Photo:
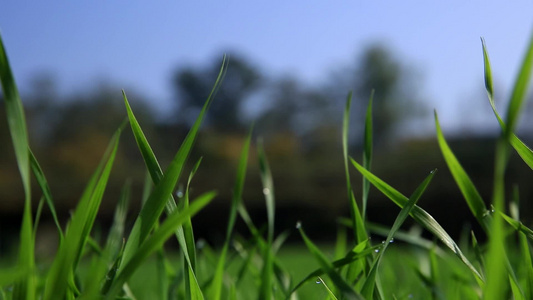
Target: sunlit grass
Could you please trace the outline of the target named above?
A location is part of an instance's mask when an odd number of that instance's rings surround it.
[[[198,160],[189,173],[183,197],[176,200],[173,195],[193,147],[203,120],[223,80],[228,62],[224,57],[218,76],[201,112],[169,165],[163,171],[124,92],[123,97],[127,119],[116,131],[80,198],[67,226],[62,227],[56,216],[53,197],[45,175],[29,145],[24,111],[8,61],[4,46],[0,38],[0,76],[9,127],[24,189],[25,200],[18,251],[18,261],[0,269],[0,299],[310,299],[533,299],[533,265],[531,255],[532,230],[519,221],[517,192],[511,201],[505,197],[504,182],[507,164],[513,148],[529,167],[533,165],[533,153],[514,133],[525,100],[533,66],[533,42],[532,38],[509,101],[505,120],[501,118],[494,104],[491,68],[486,45],[483,40],[484,74],[489,103],[501,128],[494,163],[495,169],[492,199],[483,199],[449,146],[435,111],[436,135],[443,158],[472,213],[484,232],[473,232],[460,243],[453,239],[440,224],[423,208],[425,188],[439,175],[431,169],[416,190],[405,196],[372,172],[372,91],[366,114],[362,162],[349,156],[348,135],[351,93],[347,96],[342,131],[343,154],[346,179],[346,196],[350,209],[350,219],[342,219],[335,246],[324,246],[316,243],[306,231],[306,224],[299,223],[283,232],[275,232],[275,185],[267,154],[259,142],[256,147],[268,224],[255,224],[249,215],[242,197],[246,180],[250,148],[254,147],[251,130],[243,145],[237,171],[224,242],[221,249],[213,249],[206,245],[200,246],[194,237],[192,218],[216,197],[212,191],[190,200],[189,187],[202,160]],[[120,136],[129,126],[132,131],[148,173],[143,204],[130,231],[125,229],[131,185],[126,180],[109,235],[101,244],[93,238],[92,232],[120,142]],[[57,228],[58,250],[50,262],[42,263],[35,257],[35,240],[41,212],[45,205],[50,210]],[[370,223],[366,213],[370,184],[399,207],[399,212],[391,228]],[[32,173],[42,193],[38,211],[32,213],[30,187]],[[416,231],[404,232],[400,226],[410,217],[433,236],[429,240]],[[354,169],[363,175],[361,198],[353,189],[350,174]],[[251,237],[246,239],[233,232],[237,218],[244,220]],[[164,247],[165,241],[176,238],[180,253],[167,253]],[[296,246],[284,244],[290,233],[300,234],[302,243]],[[480,244],[476,238],[480,235],[488,236],[488,243]],[[511,205],[510,213],[505,212],[507,205]]]

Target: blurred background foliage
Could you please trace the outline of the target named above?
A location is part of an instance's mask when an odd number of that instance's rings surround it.
[[[334,239],[338,217],[349,215],[342,158],[341,139],[342,113],[348,91],[354,92],[351,122],[351,155],[360,162],[364,115],[371,91],[375,89],[374,106],[375,153],[372,171],[406,195],[410,195],[431,169],[438,168],[439,173],[420,202],[450,233],[457,235],[467,230],[471,219],[468,209],[446,167],[434,136],[417,135],[416,124],[431,124],[432,111],[422,93],[423,77],[404,60],[399,60],[384,44],[372,44],[359,56],[334,70],[321,85],[307,86],[293,76],[283,75],[275,78],[265,76],[259,67],[240,53],[229,53],[230,62],[224,82],[215,99],[189,162],[190,167],[201,156],[203,161],[192,185],[193,195],[209,190],[218,190],[218,199],[195,218],[196,234],[214,243],[222,241],[238,159],[246,134],[254,123],[254,141],[262,138],[273,171],[276,194],[276,226],[279,231],[292,228],[299,219],[316,238]],[[37,73],[30,89],[21,91],[27,115],[32,147],[49,181],[59,214],[65,221],[77,201],[88,179],[96,167],[112,134],[125,119],[126,114],[119,86],[103,81],[68,95],[59,94],[53,74]],[[220,56],[203,65],[190,65],[177,68],[170,79],[175,101],[164,116],[157,113],[149,98],[134,89],[125,90],[147,138],[164,168],[174,155],[192,123],[196,118],[213,84],[220,66]],[[498,132],[465,128],[458,136],[446,135],[457,156],[485,199],[490,199],[494,142]],[[0,105],[0,235],[4,239],[17,230],[9,224],[20,224],[23,195],[5,118],[4,106]],[[117,158],[100,213],[102,224],[108,223],[122,186],[128,177],[133,183],[133,205],[131,215],[136,214],[140,205],[145,169],[129,127],[122,138]],[[259,224],[266,218],[255,154],[251,153],[243,201]],[[515,158],[508,169],[509,194],[514,183],[520,184],[521,212],[531,212],[529,200],[533,195],[530,170]],[[371,190],[368,215],[370,221],[390,225],[399,210],[379,193]],[[355,171],[352,177],[356,195],[360,194],[361,177]],[[533,131],[527,129],[519,133],[526,142],[531,141]],[[482,118],[494,118],[489,110],[481,110]],[[183,188],[187,174],[183,174],[178,188]],[[473,111],[465,114],[466,118],[481,113]],[[46,210],[42,222],[50,221]],[[523,218],[531,220],[531,214]]]

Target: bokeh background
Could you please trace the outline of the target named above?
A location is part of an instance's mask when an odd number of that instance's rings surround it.
[[[203,161],[192,185],[193,196],[208,190],[218,190],[218,198],[194,219],[196,235],[215,244],[222,240],[238,158],[247,132],[254,122],[254,142],[262,138],[271,165],[276,191],[276,230],[291,228],[300,219],[315,239],[334,239],[339,217],[349,215],[342,158],[341,137],[342,115],[347,92],[354,91],[349,153],[360,162],[364,114],[371,90],[375,88],[374,113],[375,154],[372,171],[408,196],[431,170],[438,167],[439,173],[419,203],[456,237],[470,228],[470,212],[445,165],[434,136],[433,110],[437,110],[446,138],[487,202],[491,194],[494,140],[500,132],[484,92],[481,36],[486,40],[492,62],[498,107],[503,112],[533,27],[533,1],[497,1],[178,1],[159,3],[119,1],[41,1],[33,3],[7,0],[0,3],[0,29],[26,110],[32,147],[49,180],[61,220],[66,221],[113,133],[126,116],[121,93],[124,89],[159,160],[164,167],[173,157],[213,85],[224,54],[229,56],[229,69],[197,141],[190,165],[203,156]],[[0,251],[7,251],[16,235],[23,205],[23,194],[2,105],[0,111]],[[126,178],[133,183],[131,217],[138,212],[145,175],[144,164],[129,131],[122,138],[118,156],[98,219],[105,229]],[[530,223],[533,192],[531,171],[515,156],[507,173],[509,194],[518,183],[523,218]],[[266,218],[256,159],[252,153],[243,201],[259,224]],[[377,191],[371,190],[368,215],[371,222],[390,225],[399,210]],[[528,104],[517,134],[530,146],[533,141],[533,106]],[[353,172],[355,195],[360,195],[361,177]],[[42,222],[45,229],[50,216],[45,210]],[[186,173],[178,187],[183,189]]]

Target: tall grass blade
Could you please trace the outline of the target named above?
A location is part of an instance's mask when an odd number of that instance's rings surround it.
[[[6,109],[7,119],[12,140],[15,154],[22,181],[25,197],[25,201],[20,236],[19,263],[21,268],[33,270],[35,266],[34,255],[34,243],[32,230],[31,193],[29,152],[29,144],[24,111],[22,102],[20,98],[6,53],[1,35],[0,36],[0,79],[2,87]],[[33,273],[28,273],[28,276],[18,283],[15,287],[13,299],[33,299],[35,296],[35,279]]]
[[[56,226],[61,240],[62,240],[63,236],[63,232],[60,225],[55,208],[50,188],[47,180],[42,169],[41,168],[37,160],[31,150],[29,150],[30,160],[31,169],[40,187],[44,197],[52,215],[52,217]]]
[[[183,223],[188,217],[191,217],[202,209],[214,198],[215,194],[213,191],[200,196],[188,207],[181,212],[176,212],[168,216],[168,217],[153,233],[133,254],[130,260],[124,263],[124,267],[119,272],[116,279],[111,286],[109,292],[106,296],[106,299],[114,299],[121,289],[123,284],[130,278],[138,267],[155,251],[161,248],[165,241],[173,234],[177,227]]]
[[[520,69],[518,76],[515,82],[510,101],[508,105],[506,117],[506,127],[504,131],[504,136],[507,140],[514,132],[518,122],[518,117],[526,99],[529,84],[530,84],[531,75],[533,68],[533,30],[529,41],[529,45],[522,63]]]
[[[273,242],[274,232],[274,213],[275,209],[274,190],[272,175],[262,145],[258,145],[258,153],[260,173],[266,205],[267,215],[267,242],[265,247],[263,247],[263,265],[261,273],[261,283],[259,295],[259,299],[266,300],[270,300],[272,297],[273,257],[271,247]]]
[[[349,161],[348,150],[349,138],[350,110],[352,98],[352,92],[350,92],[347,97],[343,120],[343,126],[342,139],[343,153],[345,172],[347,191],[347,195],[349,200],[352,225],[354,232],[354,238],[357,243],[360,243],[368,239],[367,233],[365,227],[365,223],[358,206],[352,189],[349,170]]]
[[[525,283],[524,292],[524,296],[528,299],[533,299],[533,264],[529,244],[527,238],[524,233],[519,233],[519,238],[521,253],[521,258],[520,260],[523,264],[526,270]]]
[[[233,193],[232,204],[230,208],[230,214],[226,234],[226,238],[216,268],[211,287],[211,291],[209,299],[220,300],[222,293],[223,277],[226,258],[231,239],[231,237],[236,220],[238,207],[242,201],[242,196],[246,174],[248,157],[252,132],[250,131],[242,150],[238,167]]]
[[[444,158],[453,177],[468,205],[472,213],[485,231],[487,232],[490,225],[490,220],[489,213],[482,198],[467,173],[466,173],[448,145],[442,132],[436,111],[435,112],[435,120],[438,142]]]
[[[65,234],[64,243],[61,244],[48,274],[44,291],[44,300],[62,298],[73,281],[73,271],[75,270],[95,219],[109,176],[114,160],[117,151],[119,139],[122,128],[119,128],[113,137],[100,163],[88,184],[76,209]],[[71,285],[70,289],[76,287]]]
[[[491,67],[487,49],[485,42],[482,38],[482,44],[484,59],[485,80],[485,84],[490,104],[503,132],[506,132],[506,127],[505,123],[500,116],[495,106],[492,79]],[[533,151],[522,141],[513,133],[511,133],[508,139],[511,145],[523,160],[529,167],[533,169]]]
[[[373,263],[362,288],[361,293],[365,298],[369,299],[373,299],[373,295],[376,278],[378,269],[385,251],[389,245],[393,240],[395,234],[407,218],[423,193],[431,181],[436,171],[434,170],[425,179],[415,191],[408,201],[403,207],[392,226],[383,246]]]
[[[508,105],[505,126],[503,133],[497,143],[495,162],[495,169],[493,189],[493,205],[496,211],[503,211],[505,194],[504,189],[504,180],[506,167],[509,159],[509,152],[507,142],[513,134],[516,126],[518,122],[518,118],[524,104],[533,66],[533,34],[530,41],[524,60],[522,64],[512,92],[511,98]],[[507,259],[502,262],[501,257],[506,258],[504,229],[503,226],[503,218],[500,214],[496,214],[494,218],[494,224],[492,224],[487,263],[487,285],[484,291],[485,299],[497,299],[503,297],[506,290],[506,286],[504,286],[506,270],[505,270]],[[507,270],[510,276],[514,275],[507,265]]]
[[[131,232],[126,247],[123,259],[127,262],[135,251],[143,242],[156,223],[163,210],[166,206],[168,212],[172,212],[176,207],[175,202],[170,200],[172,192],[190,152],[201,124],[218,88],[227,69],[227,59],[224,57],[220,71],[213,87],[199,115],[167,170],[163,177],[161,169],[140,127],[136,121],[125,95],[124,98],[133,132],[146,165],[154,182],[156,187],[147,201],[143,206]],[[179,234],[180,228],[177,228],[178,232],[178,239],[183,249],[189,249]],[[185,253],[186,258],[189,257],[189,253]],[[190,257],[187,262],[191,264]]]
[[[176,231],[176,236],[185,260],[188,267],[184,268],[187,294],[191,299],[203,299],[203,297],[197,298],[192,297],[191,293],[198,295],[202,294],[198,288],[198,284],[195,273],[196,267],[196,252],[190,219],[185,221],[183,225],[179,226]],[[163,175],[161,168],[131,108],[124,92],[123,93],[124,99],[133,134],[135,138],[151,178],[154,184],[159,184]],[[196,132],[193,133],[191,128],[191,131],[187,137],[180,150],[188,150],[179,158],[182,160],[181,165],[177,165],[178,168],[183,168],[184,163],[192,145]],[[176,202],[170,193],[168,201],[164,204],[167,214],[171,214],[178,209]],[[186,190],[185,204],[188,205],[188,190]],[[200,124],[201,115],[197,121],[197,127],[192,127],[197,130]],[[211,98],[210,97],[204,106],[204,110],[208,106]],[[189,178],[189,183],[195,171],[194,169]],[[150,197],[148,196],[144,202],[143,208]],[[191,142],[187,143],[187,139],[192,139]],[[195,168],[200,164],[199,160]],[[158,205],[162,205],[161,201]],[[188,144],[188,149],[185,148]],[[177,155],[180,155],[180,151]]]
[[[366,114],[365,123],[364,139],[363,154],[363,167],[370,171],[372,162],[373,142],[373,130],[372,111],[372,107],[374,95],[374,90],[372,90],[369,101]],[[362,187],[363,191],[362,200],[362,216],[363,220],[366,220],[366,212],[367,208],[368,196],[370,188],[370,183],[367,178],[363,176],[363,183]]]
[[[468,267],[479,282],[484,282],[484,280],[480,273],[475,269],[468,259],[462,252],[457,244],[435,219],[431,215],[421,208],[415,205],[410,214],[416,222],[427,229],[438,238],[459,257],[462,262]],[[368,178],[373,185],[397,205],[403,208],[408,203],[408,198],[377,177],[357,163],[355,160],[351,159],[352,163],[359,172],[364,176]]]

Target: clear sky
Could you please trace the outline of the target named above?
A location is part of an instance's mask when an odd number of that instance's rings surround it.
[[[480,36],[486,39],[497,85],[502,95],[507,95],[533,30],[533,0],[453,0],[443,1],[429,0],[377,1],[361,0],[315,1],[311,0],[271,1],[250,0],[190,1],[126,1],[122,0],[60,1],[31,1],[3,0],[0,6],[0,28],[17,81],[23,89],[36,72],[49,71],[56,75],[61,91],[74,91],[104,78],[139,91],[164,107],[171,95],[170,75],[179,65],[204,64],[227,49],[237,49],[270,75],[293,74],[310,84],[321,82],[334,68],[350,62],[369,43],[377,41],[386,43],[406,62],[422,74],[421,91],[428,99],[428,106],[438,110],[444,126],[451,130],[458,125],[468,123],[469,110],[489,108],[483,96],[483,68]]]

